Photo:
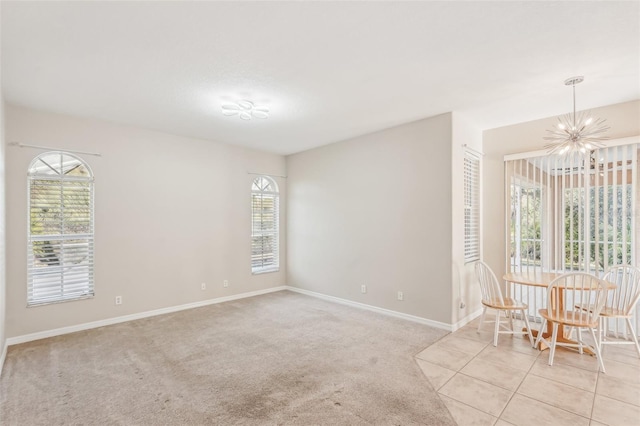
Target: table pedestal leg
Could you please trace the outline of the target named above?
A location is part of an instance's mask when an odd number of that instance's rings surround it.
[[[578,342],[570,339],[565,335],[564,326],[559,324],[558,331],[557,342],[560,343],[575,344],[577,346]],[[552,335],[552,324],[549,322],[547,322],[547,329],[543,334],[543,338],[549,341]],[[540,341],[538,349],[541,351],[543,351],[550,348],[543,341]],[[583,348],[584,353],[594,356],[595,352],[590,349],[584,346]],[[539,332],[538,330],[531,330],[535,340]],[[523,332],[527,332],[526,328],[523,328]],[[523,337],[528,339],[528,336],[524,335]]]

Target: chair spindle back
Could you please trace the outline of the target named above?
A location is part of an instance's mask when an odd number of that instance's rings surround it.
[[[475,271],[481,287],[482,300],[491,304],[504,306],[504,301],[499,283],[494,273],[488,265],[482,261],[478,261],[475,266]]]
[[[640,269],[627,265],[618,265],[609,268],[603,277],[603,280],[616,284],[617,288],[609,292],[608,299],[606,306],[617,309],[627,315],[631,315],[631,312],[640,297]]]
[[[584,273],[567,273],[557,278],[550,283],[547,293],[547,310],[549,314],[557,318],[561,318],[563,322],[572,323],[592,324],[594,327],[597,323],[598,317],[606,301],[607,293],[607,284],[603,281],[592,275]],[[584,309],[576,308],[576,306],[589,306],[589,309]]]

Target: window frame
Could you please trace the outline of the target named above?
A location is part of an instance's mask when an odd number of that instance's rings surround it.
[[[482,259],[481,246],[481,168],[482,164],[481,160],[481,156],[465,148],[463,159],[463,223],[464,227],[463,246],[464,263],[466,264],[478,261]]]
[[[546,211],[547,193],[547,188],[537,186],[533,181],[522,176],[512,177],[511,184],[511,191],[509,207],[513,216],[517,218],[515,222],[509,222],[509,228],[507,235],[509,243],[508,250],[512,252],[508,257],[511,265],[515,265],[519,268],[528,267],[535,267],[547,263],[547,254],[544,249],[547,241],[547,217],[540,212]],[[530,208],[529,204],[533,201],[538,203],[538,208]],[[523,237],[524,229],[528,235],[533,232],[534,236]],[[523,255],[523,248],[528,253]],[[532,258],[529,253],[533,254]]]
[[[251,187],[251,248],[251,272],[254,275],[280,271],[280,205],[279,207],[280,195],[278,185],[272,177],[265,175],[259,175],[252,180]],[[273,225],[273,229],[266,229],[264,224],[269,221],[264,219],[262,213],[259,221],[255,221],[255,211],[256,209],[255,198],[257,194],[260,198],[260,210],[263,211],[263,200],[271,198],[273,205],[272,219]],[[264,251],[264,243],[260,253],[255,254],[255,249],[257,245],[255,238],[273,237],[271,245],[273,250],[269,251]],[[256,266],[254,257],[261,257],[261,266]],[[269,256],[270,253],[273,259],[272,263],[265,262],[265,256]],[[261,229],[256,229],[256,223],[259,223]],[[258,186],[257,182],[262,182]]]
[[[95,264],[94,254],[95,240],[95,198],[94,175],[88,163],[76,155],[65,151],[48,151],[34,157],[27,170],[27,277],[27,307],[32,307],[91,298],[95,296],[94,268]],[[39,181],[42,188],[44,181],[53,182],[48,190],[60,190],[60,201],[57,205],[59,220],[59,233],[34,234],[33,229],[34,199],[32,195],[35,187],[33,181]],[[73,182],[86,183],[85,192],[81,189],[83,185],[77,185],[82,191],[73,195],[78,197],[87,196],[85,212],[78,206],[78,213],[84,215],[88,232],[81,233],[73,232],[65,233],[66,230],[74,226],[74,220],[67,220],[63,198],[66,190],[75,190]],[[34,242],[46,242],[53,246],[59,245],[59,252],[55,257],[56,263],[45,266],[37,266],[40,261],[34,250]],[[39,161],[58,174],[39,173],[36,168]],[[54,155],[60,155],[60,164],[53,166],[43,160]],[[69,176],[68,173],[79,167],[86,169],[86,176]],[[39,287],[35,282],[35,278],[48,274],[52,276],[43,280]],[[65,157],[72,161],[75,166],[65,171]],[[58,295],[55,295],[56,279],[56,274],[60,275]],[[71,258],[79,256],[83,259],[78,262],[73,260],[65,261],[65,255]],[[43,296],[36,296],[38,289]],[[65,281],[65,271],[69,278]],[[50,294],[46,295],[46,290],[50,290]],[[42,223],[48,219],[41,219]],[[43,215],[48,212],[43,210]],[[73,274],[67,273],[73,270]]]
[[[542,246],[543,244],[541,265],[522,265],[507,255],[507,270],[518,272],[525,270],[578,271],[600,274],[612,265],[623,263],[637,265],[640,261],[640,238],[636,238],[638,222],[637,210],[640,206],[640,138],[634,137],[614,140],[589,153],[588,157],[571,158],[560,156],[550,156],[545,150],[505,155],[505,201],[513,206],[514,200],[512,187],[514,183],[534,179],[533,186],[541,188]],[[515,224],[507,209],[505,217],[507,233]],[[509,243],[515,241],[507,238],[507,250],[511,249]]]

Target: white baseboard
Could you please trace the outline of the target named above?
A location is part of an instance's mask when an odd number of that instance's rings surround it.
[[[453,325],[425,318],[403,313],[361,303],[319,293],[291,286],[285,286],[288,290],[326,300],[333,302],[367,310],[390,316],[407,320],[430,326],[448,331],[453,331]]]
[[[0,374],[5,359],[8,346],[71,333],[155,316],[226,302],[284,290],[288,290],[333,302],[371,311],[398,318],[415,322],[451,332],[460,328],[481,314],[481,309],[471,314],[454,324],[449,324],[429,319],[344,299],[290,286],[279,286],[266,289],[196,302],[127,315],[86,323],[7,338],[0,359]]]
[[[0,377],[1,377],[3,369],[4,364],[6,357],[8,345],[7,342],[3,342],[3,346],[1,355],[0,356]]]
[[[478,310],[468,315],[462,319],[452,325],[452,332],[457,330],[461,328],[470,322],[474,319],[481,315],[483,308],[479,308]]]
[[[1,359],[3,362],[7,346],[28,342],[45,338],[111,325],[129,321],[141,319],[164,314],[226,302],[260,295],[279,291],[286,290],[287,286],[279,286],[261,290],[201,301],[143,312],[70,326],[8,338],[5,345],[5,350]]]

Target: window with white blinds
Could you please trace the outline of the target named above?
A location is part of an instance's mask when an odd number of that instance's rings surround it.
[[[264,176],[260,176],[253,181],[251,194],[252,224],[251,261],[252,273],[260,273],[277,271],[279,268],[279,192],[276,184],[271,178]]]
[[[464,253],[465,263],[473,262],[480,259],[480,159],[475,155],[469,151],[465,151],[464,158]]]
[[[31,163],[28,170],[28,208],[29,214],[27,284],[27,301],[29,306],[89,297],[94,295],[93,265],[94,233],[93,175],[88,165],[79,158],[71,154],[63,152],[47,152],[36,157]]]
[[[539,152],[509,155],[505,159],[505,221],[507,225],[507,271],[518,273],[565,272],[584,272],[602,276],[610,267],[623,264],[640,265],[640,234],[637,227],[640,222],[640,143],[634,143],[638,138],[628,138],[634,141],[609,141],[607,146],[587,152],[562,155],[549,155],[545,152]],[[544,307],[546,295],[542,289],[528,286],[513,285],[510,291],[517,299],[529,304],[529,315],[539,320],[538,307]],[[617,333],[625,329],[624,321],[608,324]],[[640,305],[634,314],[636,330],[640,330]]]
[[[636,265],[639,257],[637,235],[640,187],[639,183],[640,144],[629,144],[606,147],[582,154],[559,156],[534,156],[506,161],[506,198],[509,203],[506,220],[509,226],[510,252],[510,271],[519,272],[534,269],[561,271],[579,271],[600,274],[613,265],[624,264]]]

